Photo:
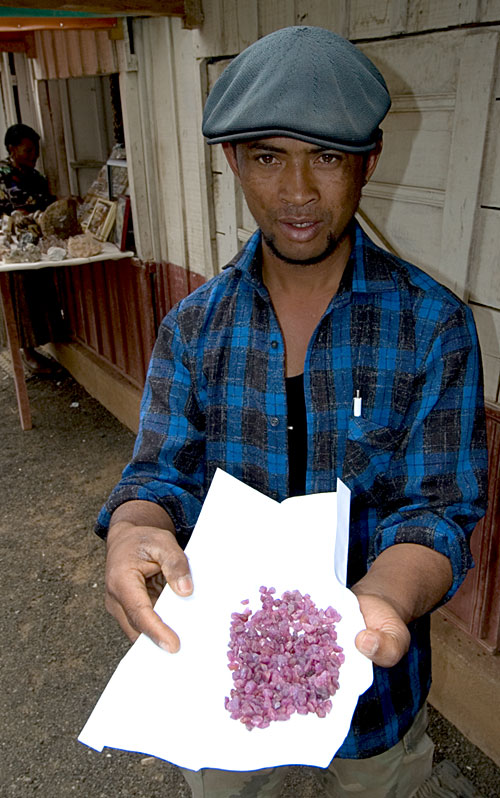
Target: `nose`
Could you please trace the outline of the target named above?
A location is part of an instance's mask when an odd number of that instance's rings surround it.
[[[302,162],[294,162],[288,164],[282,175],[281,190],[281,201],[286,204],[301,207],[315,201],[319,198],[319,192],[310,165]]]

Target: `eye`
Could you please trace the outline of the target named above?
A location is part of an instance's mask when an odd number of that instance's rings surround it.
[[[335,152],[321,152],[318,157],[319,162],[323,164],[331,164],[339,162],[341,160],[341,156]]]
[[[256,161],[261,164],[266,166],[268,165],[272,165],[278,162],[274,154],[270,153],[262,153],[256,156]]]

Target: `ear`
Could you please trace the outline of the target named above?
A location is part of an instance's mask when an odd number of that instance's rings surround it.
[[[364,171],[364,180],[365,184],[369,181],[373,174],[375,170],[380,157],[382,151],[383,143],[382,134],[381,134],[376,146],[373,150],[368,153],[365,160]]]
[[[239,178],[239,171],[237,158],[236,151],[236,146],[231,142],[222,142],[222,146],[224,154],[229,165],[234,174]]]

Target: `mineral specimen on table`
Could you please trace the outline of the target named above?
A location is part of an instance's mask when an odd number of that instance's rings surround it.
[[[3,257],[4,262],[11,263],[32,263],[40,261],[42,257],[41,249],[33,244],[28,244],[26,247],[22,248],[18,246],[5,253]]]
[[[30,244],[35,245],[39,244],[41,238],[31,231],[27,230],[17,235],[17,240],[18,246],[22,249],[26,249]]]
[[[44,253],[48,253],[49,249],[53,247],[56,247],[64,250],[65,254],[67,250],[67,240],[65,240],[53,235],[51,235],[40,239],[39,245]]]
[[[50,261],[59,261],[65,259],[67,254],[66,249],[62,247],[52,246],[47,250],[47,256]]]
[[[77,218],[77,200],[73,197],[68,197],[56,201],[47,207],[38,220],[44,237],[52,235],[65,239],[72,237],[81,233],[81,228]]]
[[[89,232],[72,237],[68,240],[67,249],[68,257],[73,258],[88,258],[100,254],[103,245]]]

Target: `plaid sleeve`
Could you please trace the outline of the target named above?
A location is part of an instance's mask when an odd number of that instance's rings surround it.
[[[487,458],[485,420],[480,353],[472,314],[465,305],[460,305],[443,323],[439,324],[421,365],[409,414],[410,418],[406,443],[400,455],[400,468],[405,477],[395,481],[394,488],[398,497],[393,510],[378,526],[373,542],[371,561],[384,549],[398,543],[411,542],[427,546],[449,557],[453,572],[453,583],[443,602],[449,599],[459,587],[472,563],[468,540],[475,525],[484,513],[487,493]]]
[[[98,535],[105,538],[112,512],[123,503],[133,500],[147,500],[161,505],[172,518],[181,543],[186,543],[197,520],[204,494],[204,415],[200,409],[195,390],[195,380],[177,319],[177,309],[173,309],[162,322],[150,364],[141,405],[141,420],[132,460],[124,469],[122,477],[99,514],[96,529]]]

